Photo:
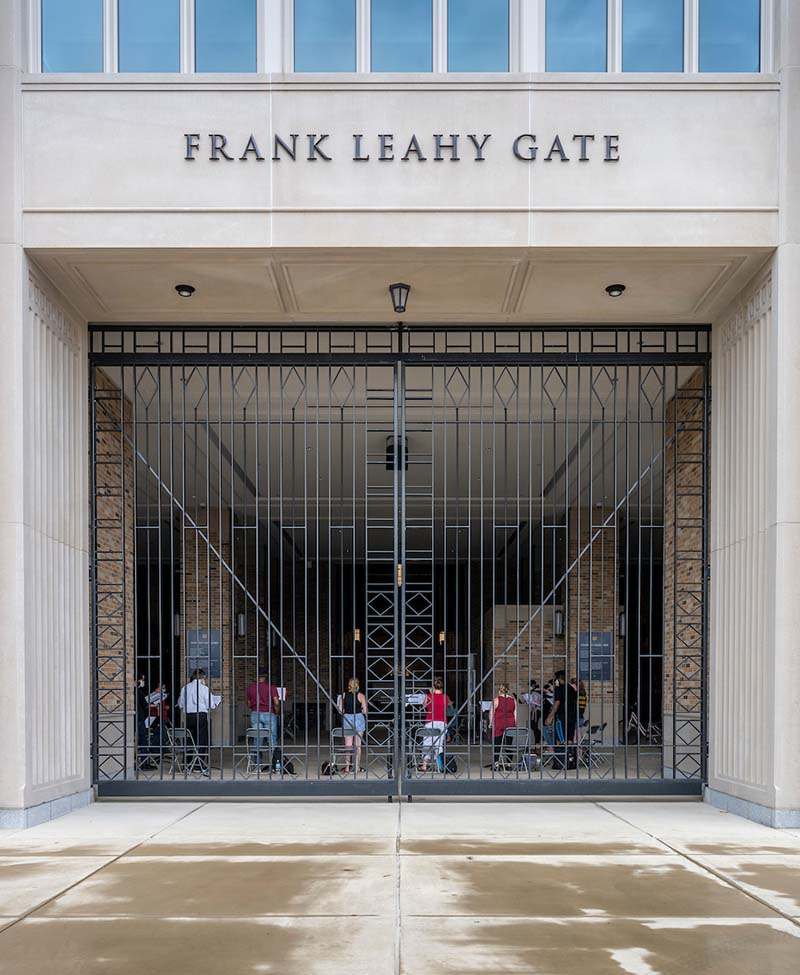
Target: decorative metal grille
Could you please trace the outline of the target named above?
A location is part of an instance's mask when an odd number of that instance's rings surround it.
[[[91,328],[94,702],[94,769],[103,794],[335,794],[696,792],[704,779],[706,751],[708,328],[677,326],[292,327],[108,325]],[[199,713],[175,705],[196,669],[206,672]],[[339,710],[346,703],[367,713],[363,733]],[[354,676],[364,697],[341,700]],[[546,681],[564,671],[550,707]],[[447,700],[430,696],[438,678]],[[203,717],[207,692],[218,705]]]

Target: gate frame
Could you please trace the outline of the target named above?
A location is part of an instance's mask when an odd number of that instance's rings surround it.
[[[709,509],[708,470],[710,444],[709,421],[711,404],[709,324],[665,323],[471,323],[357,324],[325,323],[180,323],[94,322],[89,324],[90,490],[91,515],[90,586],[92,633],[92,781],[99,797],[223,797],[298,798],[319,797],[408,798],[430,796],[478,797],[483,796],[525,797],[699,796],[707,780],[708,739],[707,694],[708,665]],[[96,578],[97,538],[95,463],[95,369],[105,366],[195,366],[391,366],[395,375],[394,424],[397,432],[403,419],[403,367],[416,365],[469,366],[693,366],[704,369],[702,579],[702,624],[700,776],[691,778],[599,779],[522,778],[434,779],[404,776],[405,709],[395,714],[394,778],[357,780],[311,779],[275,781],[234,779],[201,781],[99,778],[98,621]],[[621,335],[663,333],[694,333],[695,350],[660,352],[582,350],[582,338],[576,351],[537,352],[408,350],[412,335],[431,335],[434,347],[438,337],[449,333],[532,334],[551,333],[569,336],[590,333],[613,334],[617,343]],[[150,347],[149,351],[127,351],[122,348],[127,333],[135,333],[282,334],[342,334],[386,337],[389,346],[374,351],[326,352],[178,352]],[[405,600],[404,595],[396,598],[395,660],[404,661]],[[405,517],[395,532],[395,546],[400,562],[405,563]],[[120,334],[119,350],[97,349],[96,336]],[[394,492],[395,512],[405,506],[396,470]],[[705,352],[697,349],[697,336],[708,335]]]

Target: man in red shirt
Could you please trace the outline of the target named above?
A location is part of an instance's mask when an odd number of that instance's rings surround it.
[[[251,728],[269,732],[269,743],[273,748],[277,746],[278,732],[278,715],[280,708],[280,698],[278,688],[268,682],[266,674],[259,674],[257,682],[248,685],[246,692],[247,703],[251,713]],[[257,763],[262,765],[261,748],[264,739],[260,735],[257,751]]]

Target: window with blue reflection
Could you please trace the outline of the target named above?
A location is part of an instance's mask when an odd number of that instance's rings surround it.
[[[180,65],[179,14],[179,0],[119,0],[118,14],[119,36],[119,71],[124,72],[178,72]]]
[[[546,0],[546,70],[562,72],[604,72],[607,65],[607,0]]]
[[[647,72],[679,72],[683,70],[684,14],[684,0],[623,0],[622,15],[622,71]]]
[[[430,72],[432,68],[432,0],[405,0],[401,4],[395,0],[371,0],[371,70],[379,72]]]
[[[356,0],[294,0],[294,48],[295,70],[299,72],[351,72],[356,70]]]
[[[256,19],[256,0],[195,0],[195,70],[199,72],[254,72],[257,66],[256,45],[257,32]]]
[[[42,0],[41,16],[42,42],[42,70],[46,72],[101,72],[103,68],[103,0]]]
[[[455,72],[501,72],[509,70],[509,0],[448,0],[448,70]]]
[[[699,0],[699,70],[707,72],[756,72],[760,70],[760,0]]]

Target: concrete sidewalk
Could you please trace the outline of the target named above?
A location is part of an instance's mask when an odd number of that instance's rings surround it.
[[[416,802],[412,805],[356,803],[131,803],[100,803],[27,831],[0,833],[0,974],[5,975],[152,975],[255,975],[333,975],[539,973],[546,975],[712,975],[795,975],[800,969],[800,831],[773,831],[698,803],[492,803]]]

